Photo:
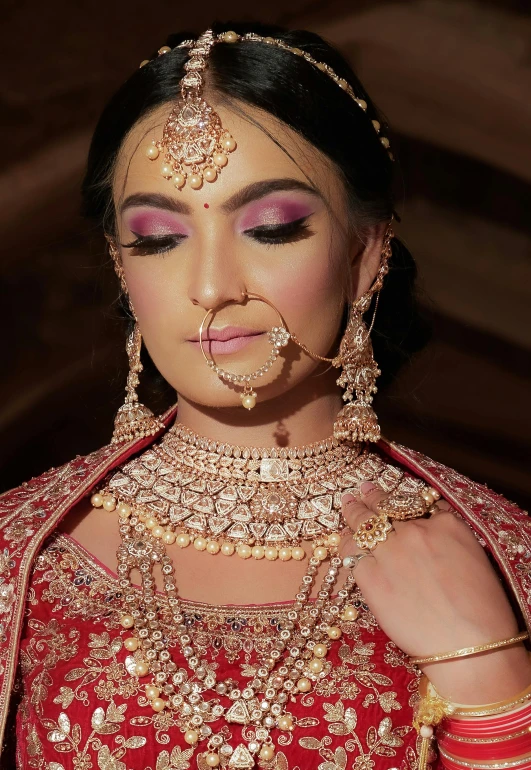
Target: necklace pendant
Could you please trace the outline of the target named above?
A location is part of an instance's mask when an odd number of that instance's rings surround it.
[[[238,770],[250,770],[255,767],[255,760],[252,755],[244,744],[239,744],[233,752],[229,761],[229,767]]]
[[[272,458],[263,458],[260,463],[260,480],[263,482],[271,482],[288,481],[289,473],[288,461],[286,459]]]

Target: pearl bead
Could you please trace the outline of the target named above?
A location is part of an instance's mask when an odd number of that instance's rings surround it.
[[[176,541],[178,546],[182,548],[187,547],[190,543],[190,536],[186,533],[181,533],[177,536]]]
[[[128,629],[134,626],[134,619],[132,615],[126,614],[122,616],[121,615],[120,622],[123,628]]]
[[[237,554],[243,559],[247,559],[251,556],[252,552],[252,550],[250,546],[244,543],[240,543],[237,548]]]
[[[327,631],[327,633],[330,639],[335,640],[339,639],[341,637],[342,633],[341,629],[337,626],[330,626]]]
[[[225,42],[232,43],[237,42],[239,38],[239,36],[236,32],[232,31],[227,31],[229,32],[224,33],[223,38]]]
[[[432,726],[428,725],[422,725],[420,729],[420,736],[423,738],[431,738],[433,735],[434,731]]]
[[[236,147],[236,143],[233,137],[229,136],[225,138],[224,138],[222,142],[222,145],[224,149],[229,151],[229,152],[233,151]]]
[[[253,558],[259,560],[265,557],[265,550],[262,546],[258,545],[259,546],[254,546],[252,550],[252,554]]]
[[[117,506],[117,512],[120,517],[126,518],[130,516],[132,512],[130,506],[125,503],[122,503]]]
[[[327,549],[323,546],[319,546],[315,548],[313,552],[313,556],[321,561],[322,561],[327,558],[328,554],[328,553]]]
[[[278,552],[278,556],[281,561],[287,561],[291,559],[292,555],[291,549],[286,547],[282,548],[280,548]]]
[[[115,510],[116,508],[116,501],[114,497],[105,495],[103,498],[103,507],[106,511],[111,512]]]
[[[214,164],[220,167],[224,167],[227,164],[228,160],[227,156],[223,153],[216,153],[213,157]]]
[[[390,144],[389,139],[385,137],[381,137],[380,141],[385,148],[389,148]]]
[[[157,525],[152,528],[152,533],[154,537],[158,538],[162,538],[165,533],[165,529],[161,526]]]
[[[343,619],[349,621],[353,621],[357,619],[358,615],[358,610],[352,605],[347,605],[344,609],[342,616]]]
[[[206,755],[205,760],[206,764],[210,767],[216,767],[220,764],[220,760],[219,756],[215,753],[214,754],[213,752]]]
[[[346,80],[342,79],[338,79],[337,84],[344,90],[346,90],[348,87],[348,83]]]
[[[167,529],[162,537],[163,542],[168,545],[175,543],[176,539],[176,538],[175,534],[171,531]]]
[[[214,182],[216,180],[217,176],[217,171],[215,168],[211,167],[207,167],[204,171],[203,173],[203,177],[206,181],[210,182]]]
[[[201,175],[197,174],[192,174],[189,178],[189,182],[192,189],[199,189],[201,188],[203,183],[203,179]]]
[[[160,698],[154,698],[151,703],[151,705],[152,709],[156,712],[160,712],[164,709],[166,705],[166,701]]]
[[[220,550],[220,546],[218,542],[214,540],[207,541],[207,545],[206,549],[208,553],[213,554],[217,554]]]
[[[170,52],[171,50],[172,49],[168,46],[164,46],[159,49],[158,50],[158,54],[165,54]]]
[[[151,684],[146,686],[145,691],[146,697],[151,700],[152,699],[158,698],[160,694],[160,689],[154,685]]]
[[[156,145],[150,144],[146,150],[146,155],[149,159],[154,160],[159,157],[159,149],[155,146]]]
[[[341,541],[341,535],[338,533],[331,533],[328,538],[328,542],[330,546],[336,547],[340,545]]]
[[[311,684],[310,680],[305,677],[302,678],[297,681],[297,688],[302,692],[308,692],[311,688]]]
[[[368,109],[367,108],[367,103],[365,100],[361,99],[358,99],[356,100],[359,106],[364,110]]]
[[[272,561],[277,559],[278,555],[278,550],[274,547],[269,547],[265,548],[265,558]]]
[[[148,674],[149,668],[147,663],[143,661],[141,661],[136,663],[135,668],[135,673],[138,677],[142,677]]]
[[[314,658],[309,661],[308,666],[311,672],[315,674],[319,674],[323,669],[323,665],[324,667],[323,661],[319,658]]]
[[[157,524],[156,520],[152,517],[149,517],[144,521],[146,528],[150,529],[150,530],[154,528]]]
[[[150,60],[148,59],[144,59],[146,60],[142,60],[139,66],[139,68],[141,68],[145,66],[150,63]]]
[[[207,545],[207,541],[205,538],[201,537],[195,537],[193,545],[196,550],[201,551],[205,550]]]
[[[173,176],[173,183],[175,187],[179,189],[183,187],[185,183],[186,179],[184,175],[180,173],[178,173]]]
[[[267,744],[262,746],[259,756],[263,760],[268,761],[273,759],[275,751],[273,747]]]
[[[256,403],[256,396],[251,394],[246,394],[241,397],[242,406],[249,410],[255,407]]]
[[[293,725],[293,721],[290,715],[287,714],[282,716],[278,720],[278,726],[280,730],[286,731],[291,729]]]
[[[96,493],[92,495],[91,500],[91,504],[96,508],[102,507],[103,503],[103,497],[100,493]]]
[[[372,120],[372,123],[376,131],[379,131],[381,126],[380,122],[376,120]]]
[[[224,542],[221,547],[221,551],[223,555],[230,556],[233,554],[235,549],[233,544],[229,542]]]
[[[301,547],[296,547],[292,548],[291,554],[293,559],[298,561],[304,559],[305,555],[305,550]]]
[[[314,656],[318,658],[322,658],[326,657],[328,653],[328,649],[326,645],[321,643],[317,643],[313,648],[312,652]]]
[[[133,652],[137,650],[139,645],[139,640],[134,637],[129,637],[124,640],[124,645],[125,649],[131,652]]]
[[[171,165],[164,163],[161,167],[161,173],[164,178],[169,179],[173,176],[173,169]]]
[[[184,738],[185,742],[191,745],[197,743],[198,739],[199,736],[197,731],[193,730],[187,730],[184,734]]]

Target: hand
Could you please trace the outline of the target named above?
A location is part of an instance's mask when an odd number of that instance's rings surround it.
[[[381,628],[409,656],[425,656],[511,637],[518,632],[517,622],[501,584],[486,555],[469,526],[456,516],[447,502],[441,499],[437,504],[441,510],[427,518],[393,522],[394,531],[355,567],[356,582]],[[351,531],[355,532],[361,523],[377,512],[377,503],[388,495],[370,482],[365,482],[358,497],[348,494],[343,497],[343,514]],[[467,671],[478,670],[476,657],[423,666],[437,688],[442,678],[443,688],[439,691],[448,698],[451,694],[444,685],[453,670],[463,677],[463,665],[467,664]],[[510,677],[508,696],[528,685],[531,673],[525,650],[520,645],[518,662],[525,678],[520,687]],[[515,649],[509,648],[477,657],[492,663],[496,659],[512,669]],[[341,557],[361,553],[349,532],[341,548]],[[518,683],[521,676],[515,674]]]

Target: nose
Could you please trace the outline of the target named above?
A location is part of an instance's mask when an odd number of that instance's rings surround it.
[[[194,261],[190,276],[188,292],[189,299],[195,306],[199,306],[206,310],[213,309],[223,304],[231,302],[242,302],[246,292],[245,283],[237,262],[221,248],[213,248]]]

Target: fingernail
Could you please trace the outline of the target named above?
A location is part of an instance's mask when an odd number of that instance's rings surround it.
[[[372,482],[368,481],[361,483],[360,488],[361,493],[363,496],[367,496],[377,489],[377,488]]]
[[[355,501],[355,497],[349,492],[345,492],[341,497],[341,502],[345,504]]]

